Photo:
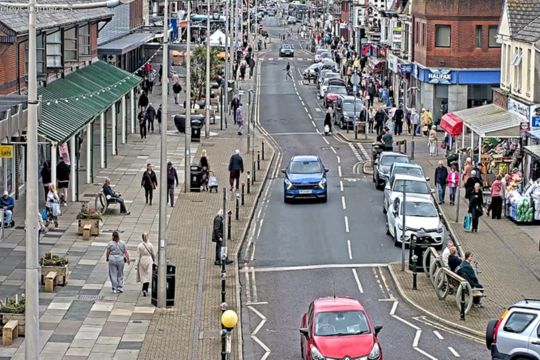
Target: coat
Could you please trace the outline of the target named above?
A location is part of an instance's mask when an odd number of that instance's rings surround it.
[[[483,211],[482,209],[483,203],[483,196],[481,191],[479,192],[474,192],[474,191],[470,194],[469,199],[469,214],[470,212],[473,218],[478,218],[482,215]]]
[[[459,275],[469,282],[470,286],[474,288],[481,288],[482,286],[479,282],[479,281],[471,265],[468,261],[463,261],[460,265],[458,272],[457,270],[458,275]]]
[[[448,174],[447,168],[443,166],[442,167],[438,166],[437,165],[435,172],[434,181],[435,179],[435,184],[440,184],[444,186],[446,186]]]
[[[158,186],[157,177],[153,169],[150,173],[147,171],[144,172],[142,178],[141,182],[141,186],[145,188],[146,189],[154,189]]]
[[[144,283],[151,282],[152,278],[152,266],[154,262],[155,257],[155,253],[153,247],[151,243],[146,243],[142,242],[138,245],[137,250],[139,259],[137,265],[137,276],[136,281]]]
[[[243,161],[242,157],[238,154],[235,154],[231,156],[228,169],[230,171],[239,171],[242,173],[244,172]]]
[[[223,221],[223,217],[219,215],[216,215],[213,221],[213,225],[212,240],[213,242],[217,242],[221,239],[223,239],[224,226]]]
[[[69,181],[70,177],[70,165],[68,165],[63,161],[61,161],[57,166],[57,180],[60,181]]]

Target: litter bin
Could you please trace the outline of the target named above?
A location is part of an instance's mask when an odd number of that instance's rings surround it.
[[[200,142],[201,134],[201,130],[203,126],[203,120],[196,118],[197,119],[192,118],[191,125],[191,141],[194,142]]]
[[[205,116],[201,114],[193,114],[192,112],[191,116],[192,142],[200,142],[200,133],[203,123],[204,125]],[[177,129],[180,133],[185,133],[186,115],[184,114],[179,114],[174,116],[174,122]]]
[[[409,270],[413,271],[413,265],[412,256],[415,255],[417,256],[416,267],[416,272],[424,272],[425,270],[423,267],[423,255],[425,251],[428,247],[435,246],[433,243],[433,238],[422,231],[420,231],[411,236],[411,243],[409,247]]]
[[[174,306],[175,298],[175,277],[176,265],[168,260],[167,259],[166,274],[166,307],[170,307]],[[158,268],[157,264],[153,264],[152,269],[152,278],[151,301],[152,305],[157,306],[157,296]]]
[[[375,142],[376,143],[372,143],[372,165],[373,167],[375,161],[383,150],[383,148],[382,144]]]
[[[193,192],[200,192],[201,184],[201,177],[202,169],[200,166],[196,165],[191,165],[190,168],[191,177],[190,180],[190,191]]]

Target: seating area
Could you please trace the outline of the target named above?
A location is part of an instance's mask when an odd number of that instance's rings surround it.
[[[54,290],[54,288],[57,284],[56,280],[57,276],[57,272],[53,271],[49,271],[45,277],[45,292],[53,292]]]
[[[14,339],[18,338],[19,335],[18,328],[19,325],[17,320],[10,320],[3,326],[2,331],[2,342],[4,346],[7,346],[12,345]]]

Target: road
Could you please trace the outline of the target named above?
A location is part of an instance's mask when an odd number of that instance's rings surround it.
[[[283,59],[278,56],[279,43],[269,44],[267,51],[260,56],[259,122],[278,145],[282,158],[279,168],[284,168],[292,155],[305,154],[318,154],[329,171],[328,175],[329,193],[328,203],[306,203],[284,204],[282,180],[279,170],[270,178],[242,253],[241,277],[243,310],[242,319],[244,338],[244,359],[301,359],[298,329],[301,317],[312,300],[321,296],[349,296],[359,299],[365,306],[374,324],[384,326],[379,336],[385,359],[488,359],[489,353],[481,342],[438,325],[399,298],[386,264],[401,260],[401,251],[384,232],[384,217],[381,210],[382,192],[375,190],[371,178],[358,173],[356,165],[367,158],[365,151],[342,141],[338,137],[322,135],[324,111],[315,95],[315,86],[302,84],[300,72],[312,62],[312,55],[298,48],[299,42],[294,36],[290,41],[296,46],[295,58]],[[265,27],[271,34],[285,32],[269,19]],[[290,62],[294,80],[286,79],[284,67]]]

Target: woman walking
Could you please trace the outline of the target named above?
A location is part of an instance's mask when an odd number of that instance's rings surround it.
[[[450,167],[450,172],[448,173],[447,180],[447,185],[449,189],[450,205],[454,205],[455,203],[456,192],[458,187],[459,187],[459,174],[456,170],[456,168],[454,164],[453,163]]]
[[[201,176],[201,183],[203,191],[208,191],[208,186],[209,174],[210,170],[207,152],[204,148],[201,154],[200,163],[201,171],[202,169]]]
[[[434,124],[429,132],[428,143],[430,156],[435,156],[436,152],[437,140],[437,136],[436,127]]]
[[[469,201],[469,212],[472,218],[472,232],[478,232],[478,227],[479,219],[483,214],[483,197],[481,189],[481,183],[474,183],[474,191],[470,194]]]
[[[155,254],[154,249],[152,245],[148,240],[148,233],[143,233],[141,242],[137,248],[139,259],[137,266],[137,282],[142,282],[142,290],[143,296],[147,296],[150,283],[152,275],[152,267],[155,260]]]
[[[45,200],[47,200],[48,193],[49,189],[49,185],[51,182],[51,169],[48,161],[44,161],[41,172],[42,181],[43,189],[44,187],[44,192]]]
[[[503,204],[502,197],[502,179],[501,175],[497,175],[496,180],[492,183],[491,190],[491,202],[488,208],[487,213],[489,217],[490,210],[492,213],[492,219],[501,219],[502,207],[502,202]]]
[[[114,231],[112,235],[112,240],[108,244],[106,251],[106,261],[108,262],[109,274],[113,293],[123,293],[124,277],[124,263],[130,264],[130,259],[126,244],[120,240],[118,231]]]
[[[57,220],[60,213],[60,199],[54,184],[50,183],[48,186],[48,190],[46,204],[47,222],[53,221],[56,229],[58,226],[58,222]]]
[[[156,175],[151,164],[148,162],[146,171],[143,174],[141,185],[145,189],[145,194],[146,204],[152,205],[153,194],[153,190],[157,187],[158,184]]]

